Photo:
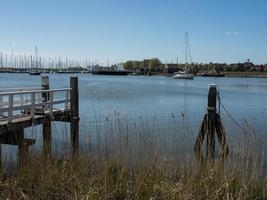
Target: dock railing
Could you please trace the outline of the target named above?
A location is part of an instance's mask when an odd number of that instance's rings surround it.
[[[52,121],[70,123],[71,156],[75,159],[78,155],[79,149],[79,100],[78,81],[78,77],[70,77],[70,87],[68,88],[50,89],[49,84],[49,77],[44,75],[41,79],[41,87],[13,88],[6,88],[0,89],[0,174],[1,172],[1,144],[18,146],[18,167],[23,165],[27,162],[29,155],[29,146],[35,143],[35,139],[25,138],[25,128],[32,127],[36,125],[42,125],[43,143],[43,151],[45,159],[50,159],[52,150]]]
[[[8,89],[0,90],[0,121],[8,120],[8,123],[12,123],[13,119],[29,115],[32,119],[38,113],[42,112],[42,114],[53,116],[53,111],[56,110],[62,110],[62,111],[70,109],[70,94],[71,88],[50,89],[46,90],[42,90],[42,88],[15,88],[13,89]],[[41,94],[45,94],[49,95],[49,100],[45,101],[44,100]],[[61,104],[64,107],[56,107]]]

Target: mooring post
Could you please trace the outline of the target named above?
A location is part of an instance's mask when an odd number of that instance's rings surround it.
[[[48,158],[51,154],[51,121],[51,117],[52,116],[48,115],[44,117],[46,118],[45,119],[43,125],[43,151],[45,158]],[[42,76],[42,85],[43,90],[49,90],[49,77],[47,76]],[[43,92],[42,95],[42,100],[43,102],[47,102],[50,100],[50,96],[48,92]],[[46,106],[43,107],[44,111],[44,115],[45,113]]]
[[[206,154],[208,159],[214,159],[215,155],[215,131],[216,113],[216,105],[217,91],[216,86],[215,84],[211,84],[209,87],[208,100],[208,128],[207,141]]]
[[[70,80],[71,96],[70,94],[71,100],[70,98],[71,124],[71,145],[71,149],[72,157],[76,157],[78,156],[79,144],[79,100],[78,81],[78,77],[71,77]]]

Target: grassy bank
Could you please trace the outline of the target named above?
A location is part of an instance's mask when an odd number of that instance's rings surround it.
[[[0,188],[1,190],[0,198],[3,199],[267,199],[267,186],[266,182],[261,175],[260,169],[254,166],[252,171],[248,170],[245,166],[232,164],[223,169],[216,164],[202,169],[193,163],[186,161],[181,162],[177,165],[173,165],[168,160],[156,155],[145,162],[141,162],[134,168],[121,160],[101,157],[97,158],[88,158],[74,161],[64,160],[53,160],[48,163],[36,158],[34,162],[20,170],[16,176],[2,176]]]
[[[267,72],[224,72],[225,74],[225,76],[232,77],[250,77],[254,78],[252,77],[259,78],[267,78]]]
[[[126,119],[119,118],[112,120],[106,117],[106,126],[96,127],[98,135],[94,143],[92,137],[90,147],[81,151],[79,159],[70,159],[66,156],[55,156],[46,162],[38,151],[32,151],[29,162],[16,172],[5,173],[0,176],[0,199],[119,199],[206,199],[267,199],[267,181],[264,172],[264,155],[256,150],[256,139],[254,134],[247,134],[237,139],[233,143],[229,143],[231,153],[223,165],[218,157],[213,164],[202,164],[195,162],[192,152],[193,147],[190,141],[195,138],[183,117],[179,123],[173,116],[173,123],[165,130],[158,129],[158,122],[154,120],[147,121],[140,119],[139,125]]]

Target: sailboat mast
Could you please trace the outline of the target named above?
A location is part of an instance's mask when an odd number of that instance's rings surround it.
[[[188,50],[187,52],[188,48],[187,46],[188,38],[188,33],[186,30],[186,37],[185,50],[186,55],[185,56],[185,62],[187,65],[188,58],[188,54],[187,56]]]
[[[1,51],[1,68],[4,68],[3,61],[3,55]]]
[[[38,66],[38,61],[37,50],[37,46],[35,46],[35,67],[37,70]]]

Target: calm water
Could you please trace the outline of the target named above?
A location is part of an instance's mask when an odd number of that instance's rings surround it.
[[[97,122],[101,127],[101,121],[98,116],[107,116],[112,117],[115,113],[119,113],[131,120],[137,120],[141,118],[150,119],[156,117],[161,128],[165,128],[167,123],[173,115],[179,118],[183,112],[187,122],[196,134],[199,127],[206,109],[208,89],[209,84],[215,83],[220,91],[222,102],[239,124],[244,125],[245,119],[255,131],[259,137],[266,137],[267,129],[267,79],[253,78],[215,78],[197,77],[193,80],[177,80],[170,77],[151,76],[153,77],[141,76],[104,76],[85,74],[80,74],[79,78],[80,108],[81,122],[90,126],[94,126]],[[27,74],[0,74],[0,88],[11,87],[40,86],[40,76],[31,76]],[[69,75],[59,74],[49,75],[51,88],[69,87]],[[241,130],[222,112],[225,125],[231,133],[235,133]]]

